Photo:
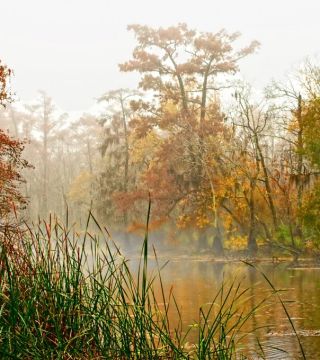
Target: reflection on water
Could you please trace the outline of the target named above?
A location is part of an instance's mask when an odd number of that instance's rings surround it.
[[[162,278],[166,286],[167,290],[173,285],[175,296],[180,307],[183,319],[183,326],[185,330],[192,324],[199,319],[199,308],[211,302],[223,282],[230,284],[232,280],[237,279],[243,288],[250,287],[247,294],[248,300],[243,307],[253,308],[263,299],[270,295],[270,287],[257,270],[243,263],[230,263],[199,261],[194,261],[189,259],[173,260],[162,270]],[[277,289],[283,289],[281,295],[300,335],[308,359],[320,359],[320,336],[311,336],[319,333],[311,331],[320,330],[320,304],[319,300],[320,294],[320,269],[293,269],[283,263],[278,265],[268,264],[263,264],[259,266]],[[297,340],[292,333],[292,329],[277,298],[273,296],[266,306],[250,319],[243,331],[250,333],[252,329],[264,326],[259,332],[267,359],[295,359],[300,358]],[[256,347],[256,334],[253,334],[246,339],[246,345],[250,347]],[[170,314],[172,323],[177,322],[177,315],[172,306]],[[287,351],[288,355],[281,350]]]

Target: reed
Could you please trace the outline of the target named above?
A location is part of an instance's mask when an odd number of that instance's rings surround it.
[[[101,228],[91,212],[89,215],[86,230],[81,234],[67,228],[51,216],[48,222],[43,221],[33,228],[26,226],[24,230],[5,232],[1,239],[0,262],[0,359],[181,359],[225,359],[246,358],[239,353],[238,344],[244,335],[241,330],[254,313],[264,306],[265,301],[260,302],[254,309],[244,312],[242,304],[249,300],[248,289],[244,289],[236,281],[229,285],[223,284],[209,305],[199,308],[199,320],[191,325],[187,332],[182,326],[182,313],[172,291],[166,292],[161,276],[161,268],[158,264],[157,271],[152,273],[148,268],[148,226],[150,211],[149,207],[145,237],[143,242],[140,261],[137,272],[132,270],[129,263],[115,243],[111,240],[107,231]],[[174,326],[170,324],[169,309],[177,312],[179,322]],[[188,344],[188,337],[191,331],[196,331],[198,341],[194,344]],[[91,222],[99,232],[99,237],[88,230]],[[158,263],[155,250],[154,254]]]

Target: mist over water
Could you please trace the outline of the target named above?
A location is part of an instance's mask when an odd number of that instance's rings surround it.
[[[219,262],[183,258],[170,261],[161,272],[167,291],[172,287],[183,318],[183,326],[186,332],[192,324],[199,320],[199,307],[207,308],[223,283],[226,288],[234,281],[239,282],[242,289],[249,288],[248,295],[249,299],[247,303],[243,304],[244,308],[253,308],[271,291],[269,286],[258,271],[243,263]],[[289,262],[275,265],[271,264],[262,264],[258,266],[272,282],[276,289],[281,289],[281,296],[285,303],[303,344],[308,359],[317,359],[320,355],[320,327],[319,304],[317,300],[320,294],[319,272],[320,268],[293,268]],[[264,347],[267,359],[286,359],[301,358],[300,349],[289,322],[279,302],[275,296],[268,301],[265,308],[259,309],[241,331],[250,335],[243,339],[243,345],[252,348],[259,349],[256,340],[257,334],[260,334],[260,340]],[[170,316],[173,323],[179,319],[172,306]],[[190,342],[196,341],[196,331],[190,331]],[[251,331],[259,327],[265,327],[256,333]],[[275,348],[285,350],[286,354]]]

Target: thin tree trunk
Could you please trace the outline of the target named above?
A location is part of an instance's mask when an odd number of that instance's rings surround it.
[[[43,121],[44,121],[43,126],[43,164],[44,168],[43,179],[43,187],[42,202],[43,200],[42,207],[42,216],[47,216],[48,208],[48,192],[47,188],[48,170],[48,116],[46,108],[44,108]]]
[[[303,174],[303,134],[302,111],[302,99],[300,93],[298,97],[297,118],[298,125],[299,127],[298,133],[297,154],[298,152],[297,177],[297,187],[298,185],[297,194],[297,201],[298,211],[300,211],[302,206],[303,188],[303,180],[302,182]],[[303,238],[302,225],[298,218],[296,229],[297,236],[298,235],[302,240]]]
[[[275,230],[279,229],[278,228],[278,223],[276,211],[274,204],[271,186],[270,184],[270,180],[266,164],[265,163],[265,159],[262,152],[259,142],[257,134],[255,134],[255,142],[258,153],[260,160],[264,176],[264,179],[267,196],[269,207],[272,215],[273,225]]]
[[[122,119],[124,132],[125,150],[125,156],[124,177],[124,181],[123,186],[124,192],[128,192],[128,183],[129,163],[129,149],[128,136],[127,129],[126,116],[123,99],[121,95],[120,101],[121,103]],[[124,212],[124,224],[126,228],[128,225],[128,214],[126,209]]]
[[[255,255],[258,249],[256,238],[257,232],[257,228],[255,212],[255,204],[254,195],[255,185],[256,179],[252,179],[250,182],[250,192],[249,203],[250,221],[248,238],[247,245],[248,251],[250,255]]]

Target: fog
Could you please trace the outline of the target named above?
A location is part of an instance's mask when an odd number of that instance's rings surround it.
[[[186,22],[190,27],[203,31],[216,32],[224,28],[231,32],[240,31],[243,35],[242,40],[245,44],[254,39],[262,43],[259,52],[241,64],[242,76],[260,89],[272,78],[278,78],[298,64],[305,57],[319,54],[320,48],[318,37],[320,26],[318,19],[320,5],[317,0],[295,1],[275,1],[232,0],[218,1],[211,0],[187,1],[158,1],[139,0],[135,1],[79,0],[57,1],[41,0],[11,0],[1,2],[0,42],[1,46],[0,56],[2,60],[16,72],[11,84],[18,100],[29,101],[34,98],[39,89],[46,90],[64,111],[74,112],[95,110],[95,98],[108,90],[124,87],[134,87],[137,82],[137,74],[123,74],[118,71],[118,63],[125,61],[131,54],[134,44],[134,38],[126,29],[127,25],[133,23],[144,24],[155,27],[175,25],[180,22]]]
[[[293,2],[213,1],[201,0],[197,2],[103,1],[13,1],[2,4],[3,17],[0,25],[1,43],[0,60],[15,72],[6,80],[14,100],[0,111],[0,128],[9,131],[9,135],[26,141],[23,155],[31,166],[21,170],[25,180],[20,189],[28,204],[22,212],[30,221],[53,213],[64,219],[68,209],[71,218],[82,226],[90,209],[131,248],[137,236],[143,237],[150,193],[152,208],[150,230],[158,243],[191,247],[200,252],[210,249],[222,256],[225,247],[255,251],[260,240],[266,244],[276,238],[295,247],[304,230],[312,239],[317,235],[303,228],[302,212],[312,208],[312,191],[316,191],[317,159],[313,142],[315,100],[320,92],[320,72],[318,62],[320,25],[317,18],[320,8],[318,1]],[[304,117],[313,119],[304,124]]]

